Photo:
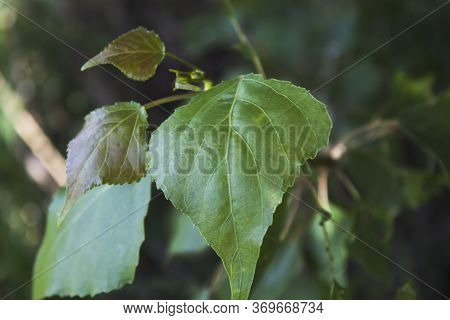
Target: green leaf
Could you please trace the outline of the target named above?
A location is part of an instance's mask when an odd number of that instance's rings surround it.
[[[63,203],[63,191],[56,194],[49,209],[45,236],[35,263],[33,275],[33,298],[38,299],[55,295],[68,296],[92,296],[99,293],[111,291],[133,281],[135,270],[138,263],[140,246],[144,239],[144,219],[150,199],[150,191],[151,179],[147,177],[138,183],[118,186],[101,186],[91,190],[82,196],[71,210],[67,218],[61,226],[57,227],[57,214]]]
[[[320,149],[327,145],[332,124],[325,107],[304,89],[283,81],[265,80],[259,75],[245,75],[222,83],[205,92],[201,93],[185,106],[180,108],[154,132],[150,143],[151,161],[150,170],[158,186],[179,210],[188,215],[208,242],[221,258],[230,281],[232,299],[247,299],[251,287],[262,241],[267,229],[272,223],[272,217],[286,190],[300,173],[300,165],[317,154]]]
[[[199,232],[197,228],[193,225],[191,220],[185,215],[178,212],[173,212],[171,224],[172,223],[173,228],[172,233],[172,237],[170,241],[168,252],[170,256],[193,253],[199,252],[207,248],[207,244]]]
[[[439,159],[448,173],[450,172],[450,128],[448,121],[450,118],[450,98],[445,102],[439,102],[435,107],[427,107],[415,108],[405,111],[400,117],[400,121],[402,125],[412,136],[417,142]]]
[[[142,27],[138,27],[122,35],[110,43],[105,49],[85,63],[81,69],[82,71],[95,66],[103,64],[112,64],[128,77],[135,80],[144,81],[148,79],[154,75],[158,66],[165,57],[165,46],[157,34],[153,31],[149,31]]]
[[[124,102],[94,110],[86,117],[84,126],[80,133],[68,144],[67,175],[67,194],[65,204],[59,218],[62,221],[79,196],[92,187],[103,184],[120,184],[136,182],[146,175],[146,156],[148,147],[146,142],[145,131],[148,125],[146,110],[136,102]]]

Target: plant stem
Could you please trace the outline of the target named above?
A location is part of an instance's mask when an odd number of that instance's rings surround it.
[[[190,93],[186,94],[183,94],[171,96],[166,97],[152,101],[144,105],[144,108],[147,110],[154,107],[159,106],[163,104],[180,100],[183,100],[191,98],[196,96],[199,93]]]
[[[190,68],[193,70],[200,70],[200,68],[199,68],[193,64],[182,58],[170,52],[166,52],[166,56],[181,63]]]
[[[325,242],[325,250],[326,250],[329,262],[330,273],[331,275],[330,277],[331,285],[333,285],[333,281],[335,278],[334,262],[334,258],[331,247],[331,243],[328,232],[326,228],[326,224],[322,222],[321,226]]]
[[[250,55],[252,61],[257,72],[265,78],[265,72],[260,59],[256,51],[248,39],[243,30],[239,22],[233,5],[231,0],[224,0],[224,2],[226,9],[230,22],[234,29],[237,35],[242,46],[247,50]]]
[[[360,201],[361,197],[360,193],[357,188],[347,175],[342,169],[338,169],[337,172],[337,176],[340,180],[343,185],[348,191],[353,199],[356,201]]]
[[[360,138],[355,140],[356,141],[351,144],[349,144],[349,149],[355,149],[368,144],[379,139],[383,138],[398,129],[398,124],[397,121],[387,122],[382,123],[382,125],[372,130],[367,132],[366,134],[361,136]]]
[[[28,110],[19,94],[11,89],[4,78],[3,74],[0,71],[0,113],[4,114],[6,119],[12,126],[18,135],[30,149],[34,156],[41,162],[49,176],[54,179],[58,186],[62,186],[66,185],[66,167],[64,158],[43,130],[32,114]],[[51,183],[49,183],[49,179],[35,180],[45,191],[54,191]],[[48,178],[48,176],[43,177]]]
[[[321,207],[328,211],[330,211],[330,206],[328,194],[328,172],[329,174],[328,168],[324,167],[319,167],[318,170],[317,191],[318,202]]]
[[[329,174],[328,168],[324,167],[320,167],[318,172],[317,189],[318,201],[320,206],[329,212],[331,211],[328,194],[328,172]],[[328,232],[326,228],[326,221],[322,221],[321,225],[325,242],[325,249],[327,253],[328,257],[331,276],[331,283],[333,283],[333,279],[335,279],[334,258],[331,247],[331,243]]]
[[[352,130],[345,135],[341,138],[340,143],[344,144],[348,144],[349,141],[361,135],[374,130],[386,127],[392,128],[396,128],[398,126],[398,122],[395,120],[384,120],[376,119],[362,126],[356,128]]]

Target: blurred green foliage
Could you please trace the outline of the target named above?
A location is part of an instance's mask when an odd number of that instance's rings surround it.
[[[328,106],[334,121],[333,142],[353,128],[379,117],[402,117],[411,124],[409,131],[367,144],[349,153],[333,167],[330,176],[330,196],[333,218],[359,237],[445,294],[450,295],[450,257],[448,249],[450,224],[449,184],[441,163],[428,153],[449,159],[448,111],[450,100],[447,91],[450,87],[450,44],[446,30],[450,27],[448,6],[433,15],[320,90],[315,94]],[[99,69],[83,73],[78,70],[86,59],[54,37],[61,39],[87,56],[91,56],[116,36],[140,25],[156,30],[166,42],[168,48],[200,66],[213,81],[252,71],[251,63],[240,54],[236,38],[219,1],[194,1],[156,0],[142,3],[119,0],[82,1],[8,0],[9,4],[50,32],[45,32],[20,15],[0,3],[0,71],[61,152],[65,154],[67,143],[81,128],[84,115],[98,106],[129,100],[144,102],[171,94],[173,74],[162,72],[145,84],[124,81],[143,94],[138,93]],[[261,57],[268,76],[288,80],[313,90],[441,4],[438,0],[414,2],[404,0],[354,1],[241,0],[235,2],[243,26]],[[441,298],[438,294],[420,283],[357,240],[330,223],[326,223],[332,242],[335,275],[332,279],[318,216],[309,208],[300,204],[289,234],[281,244],[277,240],[269,246],[266,242],[277,239],[289,216],[292,199],[286,199],[276,214],[282,224],[265,239],[265,245],[274,248],[267,260],[262,252],[263,267],[258,272],[252,296],[258,298],[314,299],[319,298]],[[228,298],[227,282],[217,257],[211,250],[196,250],[195,254],[173,254],[201,246],[194,229],[186,230],[174,216],[179,214],[161,197],[152,202],[146,222],[147,237],[141,251],[140,263],[134,284],[99,298]],[[0,296],[5,296],[30,279],[34,257],[42,237],[46,209],[55,185],[44,187],[33,180],[33,172],[44,172],[33,155],[14,133],[0,107]],[[150,123],[157,125],[169,116],[163,111],[155,108],[149,112]],[[13,293],[12,298],[30,298],[30,285]],[[416,140],[428,144],[426,148],[418,147]],[[313,204],[313,200],[306,195],[304,201]],[[419,132],[418,137],[411,139],[410,135]],[[428,114],[437,110],[438,116]]]

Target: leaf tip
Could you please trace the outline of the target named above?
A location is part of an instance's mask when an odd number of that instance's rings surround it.
[[[83,71],[84,71],[94,66],[93,62],[92,64],[92,59],[88,60],[86,63],[85,62],[82,66],[80,70]]]

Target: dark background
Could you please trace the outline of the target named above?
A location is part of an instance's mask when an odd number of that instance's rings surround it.
[[[84,116],[94,108],[120,101],[134,100],[144,103],[149,101],[100,69],[79,72],[86,59],[50,35],[52,33],[90,58],[117,36],[140,25],[157,32],[169,50],[201,67],[214,82],[239,74],[253,72],[252,65],[236,48],[237,39],[220,2],[192,0],[175,1],[63,0],[7,0],[9,4],[47,30],[48,34],[0,3],[0,71],[11,88],[21,96],[26,106],[64,156],[67,144],[81,128]],[[404,0],[344,1],[247,0],[234,2],[245,30],[260,55],[268,76],[291,81],[308,89],[313,90],[424,16],[445,1],[408,1]],[[402,156],[391,157],[382,144],[347,157],[342,165],[373,210],[375,220],[367,219],[351,204],[340,183],[332,184],[331,200],[351,216],[358,235],[444,294],[450,296],[450,208],[448,182],[442,182],[442,171],[435,168],[427,172],[428,185],[417,168],[423,168],[424,154],[407,141],[393,137]],[[417,104],[450,88],[450,5],[448,5],[314,94],[327,105],[334,121],[332,141],[348,130],[400,105]],[[34,257],[42,238],[46,209],[56,185],[50,181],[46,186],[36,183],[30,170],[43,171],[40,167],[25,165],[34,156],[7,122],[0,108],[0,296],[6,295],[31,277]],[[229,298],[222,275],[216,285],[213,280],[218,258],[209,250],[168,258],[167,249],[173,235],[171,224],[174,213],[169,204],[161,197],[151,204],[147,222],[147,238],[141,250],[141,258],[134,284],[100,298],[168,299],[206,297]],[[337,257],[342,254],[340,282],[354,299],[392,299],[406,282],[415,289],[418,299],[441,298],[438,294],[366,247],[351,241],[338,230],[334,233]],[[279,286],[276,298],[329,298],[327,266],[323,261],[324,249],[312,226],[295,246],[296,258],[289,260],[287,269],[274,265],[271,272]],[[181,66],[166,59],[153,79],[143,83],[128,80],[111,67],[107,69],[152,100],[172,94],[172,74],[166,71],[168,67]],[[157,126],[169,115],[164,111],[153,107],[149,113],[150,122]],[[30,298],[30,286],[25,286],[10,298],[22,299]],[[261,284],[253,297],[271,297],[269,288]],[[402,174],[406,172],[418,174],[415,180]],[[300,206],[299,215],[308,210]]]

